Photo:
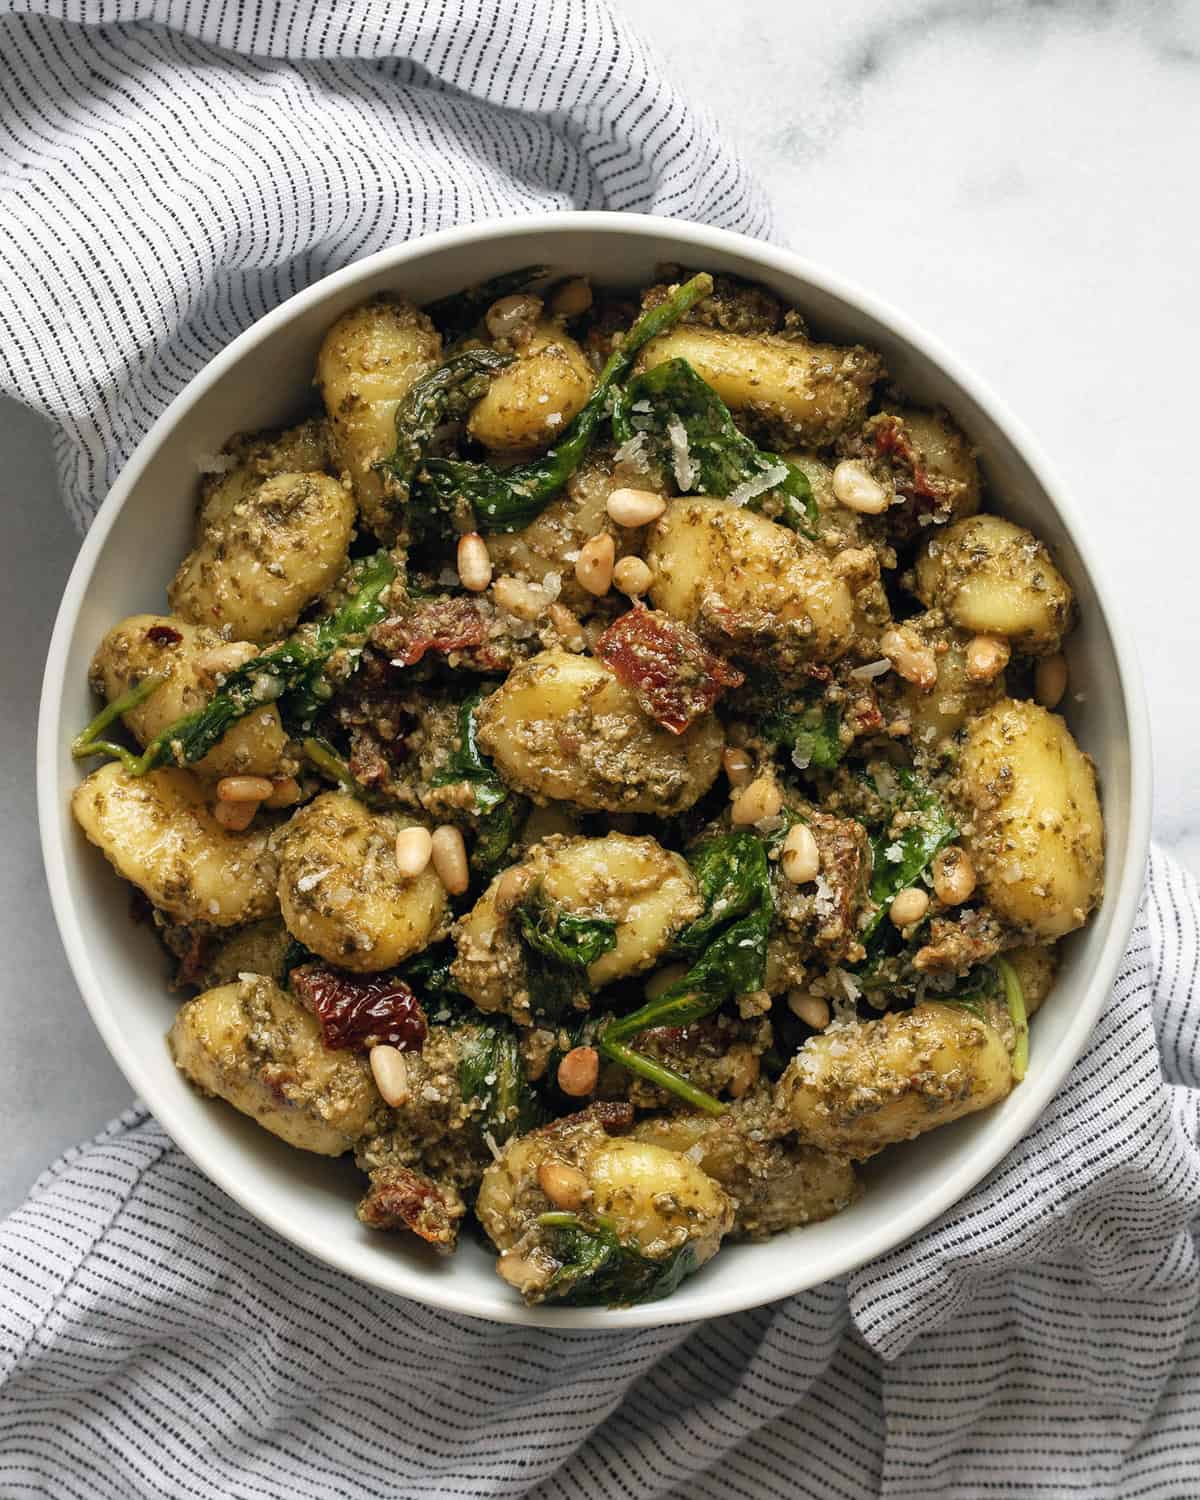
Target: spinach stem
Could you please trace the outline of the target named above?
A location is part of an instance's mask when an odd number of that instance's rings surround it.
[[[1027,1069],[1029,1049],[1028,1045],[1029,1031],[1027,1014],[1023,992],[1019,977],[1010,962],[997,956],[995,965],[1002,979],[1009,1013],[1016,1035],[1011,1061],[1014,1078],[1019,1082],[1024,1078]]]
[[[727,1107],[713,1096],[697,1087],[675,1070],[633,1050],[621,1041],[609,1041],[607,1034],[599,1039],[601,1050],[612,1060],[619,1063],[630,1071],[665,1089],[678,1097],[709,1114],[722,1115]]]
[[[166,674],[151,674],[101,710],[70,745],[73,758],[81,759],[100,754],[121,760],[127,771],[134,775],[144,774],[149,767],[146,761],[149,750],[141,756],[136,756],[126,746],[98,738],[108,726],[151,696],[166,680]]]

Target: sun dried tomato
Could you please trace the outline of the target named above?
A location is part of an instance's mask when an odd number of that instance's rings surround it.
[[[610,667],[618,679],[634,690],[644,711],[673,733],[682,734],[696,718],[709,711],[725,689],[743,684],[744,674],[707,649],[699,637],[684,624],[663,613],[636,606],[617,619],[597,640],[594,653]]]
[[[945,498],[944,487],[922,467],[914,447],[901,421],[893,417],[880,417],[871,434],[880,455],[899,460],[908,470],[911,477],[907,478],[902,474],[896,476],[896,486],[900,493],[917,498],[939,501]]]
[[[374,629],[372,637],[376,644],[387,653],[393,665],[413,666],[429,651],[447,652],[480,646],[485,639],[486,629],[482,614],[473,600],[458,595],[417,601],[406,614],[390,617]]]
[[[392,1163],[371,1172],[369,1190],[358,1206],[358,1219],[369,1227],[384,1230],[408,1229],[441,1253],[448,1254],[456,1247],[458,1223],[466,1210],[454,1189],[445,1190],[430,1178],[406,1166]]]
[[[428,1030],[424,1011],[409,986],[394,976],[380,975],[358,976],[339,971],[318,963],[292,969],[289,983],[296,996],[318,1019],[325,1047],[331,1050],[365,1050],[382,1043],[404,1050],[420,1050]]]
[[[146,637],[153,645],[162,646],[177,644],[183,638],[181,632],[171,626],[163,624],[156,624],[147,628]]]

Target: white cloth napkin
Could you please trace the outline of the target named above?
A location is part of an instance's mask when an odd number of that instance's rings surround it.
[[[261,1228],[201,1175],[139,1108],[51,1168],[0,1230],[0,1495],[97,1500],[194,1496],[256,1500],[505,1495],[587,1500],[1029,1496],[1200,1496],[1200,1277],[1193,1226],[1200,1208],[1200,910],[1195,883],[1156,853],[1144,908],[1114,994],[1090,1047],[1035,1130],[982,1185],[916,1240],[845,1280],[748,1314],[666,1330],[590,1334],[491,1326],[379,1294],[317,1264]],[[765,235],[770,219],[753,182],[602,4],[543,0],[322,0],[0,0],[0,386],[53,418],[66,500],[82,525],[162,404],[236,332],[299,286],[386,243],[457,221],[548,206],[656,209]]]

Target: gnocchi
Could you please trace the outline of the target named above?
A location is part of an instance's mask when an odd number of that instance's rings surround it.
[[[116,761],[95,771],[75,789],[71,810],[82,829],[124,879],[140,889],[154,906],[183,923],[202,923],[220,928],[255,921],[279,909],[275,889],[278,865],[267,829],[238,833],[226,830],[216,820],[200,783],[190,772],[174,768],[157,770],[142,778],[132,776]]]
[[[265,479],[244,499],[224,513],[203,518],[196,547],[183,562],[167,592],[174,612],[193,624],[204,625],[238,639],[263,643],[281,638],[294,627],[304,609],[330,589],[344,570],[355,517],[354,501],[340,482],[322,473],[280,473]]]
[[[316,380],[327,410],[335,461],[348,476],[365,525],[382,537],[393,537],[397,528],[386,480],[378,465],[392,453],[396,443],[395,409],[416,381],[438,365],[442,341],[429,319],[404,298],[380,298],[344,314],[328,331],[317,355]]]
[[[316,1020],[271,979],[251,974],[195,996],[181,1007],[168,1036],[175,1065],[204,1093],[219,1096],[292,1146],[321,1155],[338,1156],[351,1149],[356,1142],[381,1127],[387,1115],[373,1083],[369,1066],[361,1057],[325,1048]]]
[[[215,632],[173,617],[138,614],[119,623],[104,638],[91,664],[90,679],[97,694],[109,703],[117,701],[152,674],[166,679],[149,698],[124,714],[123,723],[143,748],[173,723],[204,706],[221,672],[255,654],[252,646],[228,642]],[[287,740],[275,704],[267,704],[233,724],[213,748],[192,765],[197,774],[208,777],[239,775],[270,777],[279,770],[286,756]]]
[[[959,793],[974,830],[967,844],[990,905],[1018,930],[1043,939],[1056,939],[1082,925],[1100,897],[1102,883],[1103,827],[1094,771],[1060,717],[1028,700],[1003,699],[969,725],[959,764]]]
[[[401,875],[395,856],[396,834],[413,822],[395,815],[374,814],[352,797],[339,792],[325,792],[303,808],[291,820],[279,846],[279,903],[288,930],[296,940],[332,963],[357,973],[386,970],[428,945],[445,926],[448,895],[432,866],[417,875]]]
[[[467,424],[470,436],[489,450],[523,452],[548,446],[563,432],[586,402],[595,379],[578,343],[552,320],[537,324],[515,363],[500,372],[474,407]]]
[[[506,883],[511,884],[512,871],[520,872],[523,905],[596,917],[613,924],[613,944],[583,970],[591,991],[654,966],[679,931],[702,911],[696,884],[688,864],[680,855],[662,848],[655,840],[612,833],[601,839],[552,837],[530,850],[523,861],[495,880],[455,930],[457,955],[452,970],[457,983],[482,1011],[506,1010],[527,1021],[530,1015],[530,992],[513,911],[501,909]]]
[[[674,500],[652,530],[646,557],[654,573],[649,596],[656,606],[699,630],[708,639],[738,651],[769,651],[777,667],[794,674],[811,661],[838,660],[851,646],[855,623],[851,590],[819,551],[799,547],[791,531],[728,501],[688,498]]]
[[[633,693],[596,659],[551,649],[518,666],[482,706],[478,716],[480,744],[512,784],[538,803],[561,799],[593,811],[671,813],[689,808],[716,780],[724,741],[719,722],[710,717],[677,737],[655,724],[640,709]]]
[[[916,593],[925,605],[943,610],[963,630],[1004,637],[1032,656],[1050,655],[1057,651],[1069,622],[1073,600],[1072,591],[1051,558],[1046,546],[1025,529],[998,516],[983,514],[958,522],[928,539],[915,566]]]

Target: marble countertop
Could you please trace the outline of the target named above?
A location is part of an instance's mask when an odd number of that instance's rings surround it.
[[[1191,362],[1200,320],[1192,279],[1198,218],[1192,158],[1200,124],[1200,10],[1167,3],[995,0],[988,4],[848,0],[826,7],[775,0],[624,0],[623,6],[691,97],[706,104],[775,198],[778,239],[898,304],[976,368],[1031,427],[1083,504],[1140,645],[1155,734],[1156,837],[1200,875],[1200,800],[1192,755],[1200,730],[1200,679],[1190,658],[1200,639],[1200,508],[1193,490]],[[6,831],[0,843],[0,923],[8,962],[0,1018],[0,1213],[20,1199],[42,1166],[72,1141],[92,1133],[127,1102],[130,1090],[109,1059],[77,996],[51,918],[38,849],[32,771],[37,692],[52,618],[77,542],[54,500],[49,431],[22,410],[0,402],[0,549],[7,580],[0,594],[0,658],[7,711],[0,719],[0,788]]]

